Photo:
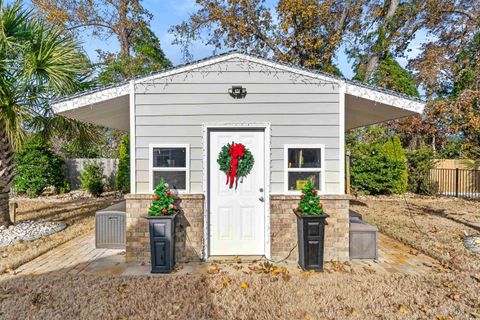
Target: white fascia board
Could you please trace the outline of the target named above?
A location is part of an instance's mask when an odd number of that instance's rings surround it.
[[[107,88],[75,97],[75,96],[69,99],[52,103],[52,107],[53,107],[56,113],[60,113],[64,112],[81,107],[103,102],[112,99],[122,96],[130,94],[130,87],[129,83],[126,84],[109,88]]]
[[[377,103],[388,105],[421,114],[424,111],[425,103],[420,101],[416,101],[392,94],[390,94],[358,85],[346,82],[345,93],[354,96],[366,99],[373,101]]]

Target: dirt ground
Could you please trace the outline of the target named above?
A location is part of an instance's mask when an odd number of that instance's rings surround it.
[[[434,319],[480,319],[480,275],[478,271],[479,255],[470,254],[462,245],[462,233],[464,229],[473,233],[479,224],[479,203],[454,199],[409,197],[408,202],[412,210],[411,215],[406,213],[403,198],[358,198],[351,208],[363,213],[365,220],[375,223],[389,235],[409,243],[419,250],[441,259],[448,268],[435,270],[430,273],[420,275],[364,273],[345,272],[344,268],[328,267],[329,273],[288,273],[278,267],[240,272],[233,274],[219,270],[205,274],[189,274],[162,276],[139,276],[133,277],[55,274],[35,276],[19,276],[4,275],[0,280],[0,318],[5,319],[46,319],[293,319]]]
[[[465,230],[469,234],[480,234],[480,201],[467,200],[448,197],[424,197],[413,195],[404,196],[376,197],[360,197],[351,202],[351,209],[363,214],[364,220],[379,227],[380,231],[440,261],[447,267],[474,273],[480,276],[480,255],[467,250],[463,242]]]
[[[23,198],[16,198],[12,199],[18,204],[16,219],[17,221],[30,220],[62,221],[67,224],[67,228],[60,232],[32,241],[24,242],[20,242],[0,249],[0,273],[7,272],[37,257],[51,249],[72,239],[93,230],[95,225],[94,216],[96,211],[119,201],[119,199],[114,193],[104,194],[106,195],[97,199],[81,193],[75,193],[68,196],[61,196],[45,197],[33,199]]]
[[[281,274],[225,275],[221,273],[209,275],[178,275],[155,277],[144,276],[132,277],[102,277],[90,275],[77,276],[52,274],[39,276],[14,277],[0,282],[0,319],[18,319],[18,314],[24,319],[303,319],[307,320],[320,319],[472,319],[480,317],[479,280],[464,273],[447,272],[421,276],[335,273],[313,274],[303,274],[287,277]]]

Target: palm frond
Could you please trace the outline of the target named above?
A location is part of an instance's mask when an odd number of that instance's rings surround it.
[[[83,122],[58,115],[48,117],[40,116],[32,118],[29,122],[28,130],[35,132],[42,139],[46,141],[56,137],[65,139],[66,141],[70,141],[74,146],[83,147],[93,143],[101,142],[101,129],[95,125],[89,124]]]
[[[39,134],[46,137],[61,135],[80,143],[97,140],[95,129],[88,125],[56,115],[47,101],[52,97],[75,92],[90,84],[85,81],[89,75],[87,59],[85,54],[71,36],[65,35],[60,29],[33,15],[31,11],[23,8],[20,1],[7,5],[0,0],[0,123],[4,124],[11,142],[16,148],[20,146],[24,136],[28,133],[34,133],[37,129]]]

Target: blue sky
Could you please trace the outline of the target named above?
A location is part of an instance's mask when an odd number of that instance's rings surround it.
[[[151,27],[161,41],[161,47],[174,65],[183,63],[183,57],[179,46],[172,45],[173,36],[167,30],[172,26],[178,24],[187,19],[189,15],[195,11],[195,0],[143,0],[143,6],[153,14],[153,19],[151,22]],[[98,58],[95,50],[100,49],[106,51],[114,52],[118,51],[118,41],[113,37],[105,41],[91,37],[91,32],[86,30],[82,38],[82,43],[90,58],[94,61]],[[346,78],[351,78],[353,75],[351,68],[351,64],[341,48],[335,61]],[[213,48],[197,42],[192,48],[194,59],[201,59],[210,56],[213,52]],[[410,49],[409,56],[414,58],[418,53],[421,42],[425,40],[425,34],[420,33],[412,43],[409,48]],[[278,2],[275,0],[267,0],[268,5],[273,6]],[[405,66],[407,61],[406,59],[399,59],[400,64]],[[7,0],[7,2],[14,2],[11,0]]]

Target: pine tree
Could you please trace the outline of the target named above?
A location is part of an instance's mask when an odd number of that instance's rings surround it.
[[[301,199],[298,206],[296,210],[299,213],[306,215],[321,215],[324,213],[322,205],[318,196],[318,192],[311,183],[309,180],[307,184],[303,189]]]
[[[174,201],[173,195],[170,189],[168,184],[164,182],[163,178],[161,178],[160,183],[156,186],[155,191],[153,198],[153,202],[148,212],[148,216],[159,216],[170,215],[174,214],[178,212],[178,208],[175,204],[175,199]]]

